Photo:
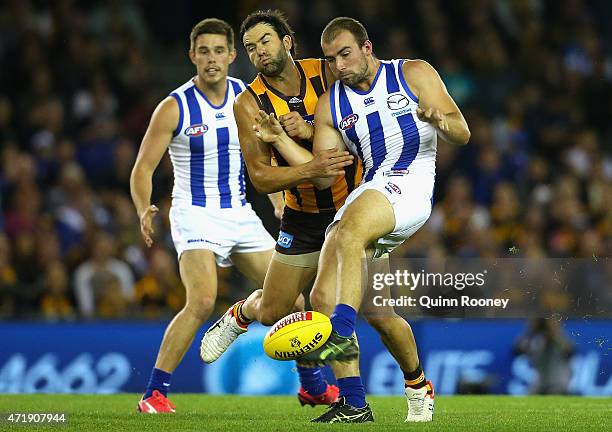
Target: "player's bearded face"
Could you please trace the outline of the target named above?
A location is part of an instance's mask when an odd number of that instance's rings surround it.
[[[359,55],[359,59],[354,67],[350,67],[345,70],[340,74],[339,78],[345,85],[353,87],[357,86],[360,82],[366,81],[370,73],[369,66],[367,61],[366,56],[360,53]]]
[[[257,69],[264,75],[272,77],[280,75],[284,68],[287,62],[288,58],[287,52],[285,50],[282,44],[279,47],[279,49],[275,55],[271,55],[263,61],[260,61],[257,66]]]

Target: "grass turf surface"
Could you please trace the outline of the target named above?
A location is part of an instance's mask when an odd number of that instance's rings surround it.
[[[404,397],[368,397],[375,415],[375,422],[363,425],[321,425],[308,423],[310,419],[325,411],[323,407],[300,407],[295,397],[282,396],[268,397],[217,396],[193,394],[173,394],[170,399],[176,403],[178,413],[174,415],[143,415],[136,412],[135,407],[140,395],[134,394],[104,395],[0,395],[0,412],[4,418],[10,412],[68,412],[67,425],[13,425],[0,419],[0,430],[75,430],[80,432],[104,430],[159,431],[263,431],[344,430],[348,431],[375,430],[393,431],[397,430],[442,431],[567,431],[571,430],[612,431],[612,398],[557,397],[436,396],[436,409],[433,424],[405,424],[406,402]]]

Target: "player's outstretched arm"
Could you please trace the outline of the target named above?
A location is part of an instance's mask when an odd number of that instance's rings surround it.
[[[347,151],[339,151],[335,149],[325,149],[314,155],[309,151],[296,143],[286,132],[277,118],[272,114],[266,114],[264,111],[260,110],[256,118],[256,122],[253,128],[257,136],[261,141],[269,143],[274,146],[281,155],[290,165],[302,167],[308,174],[309,180],[316,184],[325,184],[319,179],[331,179],[335,181],[336,178],[344,173],[343,167],[352,164],[353,158]]]
[[[296,167],[280,167],[271,165],[271,158],[272,154],[270,144],[258,139],[253,127],[259,108],[252,95],[248,92],[244,92],[239,95],[234,104],[234,113],[237,124],[240,143],[242,152],[250,178],[255,188],[261,193],[273,193],[294,187],[308,180],[308,172],[300,166]]]
[[[315,128],[315,132],[313,144],[313,152],[316,156],[323,155],[330,152],[340,152],[344,154],[348,154],[345,144],[339,131],[335,129],[331,115],[330,102],[330,93],[328,89],[325,94],[320,97],[317,103],[315,114],[316,123]],[[323,178],[313,179],[312,181],[318,189],[325,189],[331,186],[335,181],[337,177],[329,178]],[[348,162],[345,166],[350,165]]]
[[[155,205],[151,205],[150,201],[152,189],[152,176],[171,140],[173,132],[177,126],[179,118],[179,108],[176,100],[169,96],[158,105],[152,116],[150,123],[144,136],[133,168],[131,173],[130,182],[131,196],[140,220],[141,233],[148,247],[153,243],[152,237],[153,233],[152,221],[153,217],[159,210]]]
[[[438,130],[438,134],[447,142],[458,145],[466,145],[470,137],[470,132],[466,121],[458,107],[450,95],[436,70],[424,60],[406,60],[402,67],[402,72],[408,84],[420,101],[417,110],[417,115],[420,120],[430,123]]]

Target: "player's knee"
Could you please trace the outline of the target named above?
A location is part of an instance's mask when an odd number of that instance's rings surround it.
[[[334,307],[333,295],[329,295],[324,292],[320,289],[313,289],[310,294],[310,302],[314,310],[318,311],[327,315],[330,315]]]
[[[335,235],[335,246],[338,251],[351,251],[365,246],[365,240],[358,234],[361,232],[360,228],[356,222],[344,218],[339,223]]]
[[[207,320],[214,309],[215,301],[215,297],[207,296],[193,301],[188,301],[185,307],[192,315],[202,322]]]
[[[281,318],[287,315],[291,311],[283,311],[276,307],[270,307],[262,306],[259,312],[258,321],[263,325],[269,326],[274,324]]]

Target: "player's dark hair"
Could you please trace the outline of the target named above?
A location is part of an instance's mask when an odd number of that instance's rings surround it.
[[[322,43],[330,44],[342,31],[347,31],[351,33],[360,47],[369,39],[368,33],[363,25],[358,20],[348,17],[336,17],[327,24],[322,33],[321,38]]]
[[[260,23],[264,23],[270,25],[275,31],[280,39],[282,40],[285,35],[290,36],[292,42],[292,46],[290,50],[292,57],[295,57],[296,51],[296,44],[295,35],[286,18],[282,11],[277,9],[273,10],[258,10],[253,12],[246,17],[242,23],[240,29],[240,38],[243,42],[244,34],[251,28]]]
[[[192,51],[195,47],[195,43],[198,37],[203,34],[217,34],[226,36],[229,50],[231,51],[234,47],[234,32],[232,27],[225,21],[215,18],[208,18],[201,21],[194,26],[190,34],[190,48]]]

